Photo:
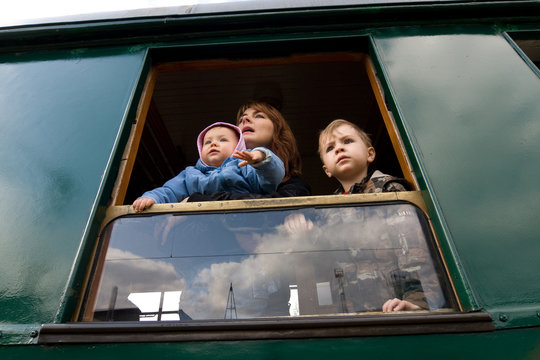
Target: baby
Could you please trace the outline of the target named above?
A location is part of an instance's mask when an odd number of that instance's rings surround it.
[[[222,122],[217,122],[204,129],[196,139],[200,157],[195,166],[189,166],[178,175],[167,182],[161,187],[146,192],[133,202],[133,207],[136,212],[142,211],[155,203],[163,203],[180,202],[196,192],[204,194],[210,194],[220,191],[225,191],[233,193],[256,193],[265,194],[274,192],[282,180],[285,174],[283,162],[271,151],[262,147],[257,147],[252,150],[247,150],[241,131],[237,126]]]

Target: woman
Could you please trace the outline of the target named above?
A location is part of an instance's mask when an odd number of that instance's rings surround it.
[[[280,197],[307,196],[311,195],[311,190],[308,184],[301,178],[301,159],[293,133],[281,113],[274,107],[264,102],[252,101],[241,106],[238,111],[237,118],[237,125],[241,130],[248,149],[252,149],[256,147],[266,147],[276,154],[283,162],[285,167],[285,176],[275,192],[270,194],[264,194],[218,192],[211,194],[194,193],[189,197],[188,202],[227,200]]]

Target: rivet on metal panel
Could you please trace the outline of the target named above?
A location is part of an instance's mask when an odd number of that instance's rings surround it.
[[[506,314],[500,314],[499,316],[499,320],[505,322],[509,319],[508,318]]]

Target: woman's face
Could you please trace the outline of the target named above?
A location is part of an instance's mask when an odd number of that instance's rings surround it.
[[[238,127],[241,129],[247,148],[252,149],[256,147],[264,147],[268,148],[271,146],[274,129],[274,125],[273,123],[264,112],[259,111],[252,108],[247,108],[238,120]]]

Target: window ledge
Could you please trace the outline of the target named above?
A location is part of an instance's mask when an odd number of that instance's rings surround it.
[[[102,229],[110,222],[119,217],[129,215],[135,215],[142,216],[163,213],[183,213],[242,210],[261,210],[277,208],[296,207],[321,206],[348,204],[355,204],[400,201],[412,203],[418,207],[427,215],[427,209],[424,202],[421,191],[405,191],[401,192],[372,193],[364,194],[336,195],[326,195],[295,197],[236,200],[177,203],[155,204],[150,208],[137,214],[130,205],[110,206],[106,212],[106,218],[102,225]]]
[[[238,320],[170,322],[135,323],[131,322],[104,322],[57,324],[46,324],[41,327],[38,344],[81,343],[117,343],[204,341],[289,339],[312,338],[380,336],[483,332],[495,330],[490,314],[481,312],[461,313],[429,312],[404,312],[384,315],[377,314],[354,316],[343,316],[299,318],[280,320],[269,318],[251,320]]]

